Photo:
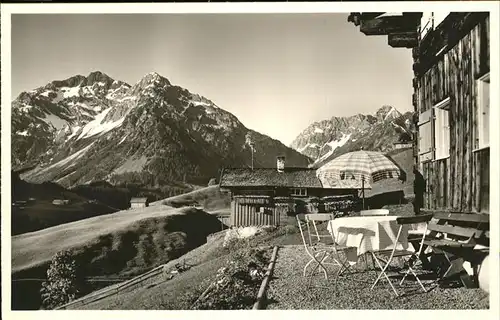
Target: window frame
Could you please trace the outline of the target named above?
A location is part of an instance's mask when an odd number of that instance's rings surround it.
[[[307,188],[291,188],[291,195],[294,196],[307,196]]]
[[[483,120],[482,114],[485,106],[483,94],[484,94],[484,84],[487,83],[489,87],[490,83],[490,71],[476,80],[478,94],[477,95],[477,109],[476,114],[477,122],[476,120],[477,126],[477,135],[476,139],[477,147],[474,151],[482,150],[490,147],[490,133],[489,135],[490,128],[489,124],[490,120],[489,113],[488,114],[488,142],[486,143],[484,142],[483,129],[482,131],[484,121]],[[488,88],[488,96],[489,94],[488,101],[489,101],[488,106],[490,109],[491,105],[490,100],[491,94]]]
[[[433,106],[433,113],[432,117],[433,123],[433,148],[434,154],[433,161],[437,161],[446,159],[450,157],[451,137],[450,123],[449,120],[450,114],[451,100],[449,96]],[[448,149],[442,152],[441,147],[437,147],[445,142],[442,140],[437,143],[438,135],[438,128],[442,131],[444,131],[443,128],[444,123],[438,123],[438,119],[436,110],[445,110],[447,118],[447,126],[448,139],[447,143]],[[444,134],[439,136],[440,138],[444,138]],[[441,146],[443,150],[445,149],[445,146]],[[444,117],[441,119],[446,119]]]

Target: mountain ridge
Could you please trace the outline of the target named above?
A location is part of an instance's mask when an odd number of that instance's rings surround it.
[[[311,162],[309,158],[284,145],[279,141],[248,128],[235,116],[221,108],[207,98],[171,83],[168,79],[155,72],[148,73],[133,85],[114,79],[101,71],[95,71],[86,76],[77,75],[64,80],[57,80],[29,92],[22,92],[12,103],[13,117],[12,124],[12,166],[23,166],[37,162],[37,168],[24,174],[23,178],[33,182],[54,181],[68,187],[75,184],[86,183],[102,179],[122,182],[128,178],[158,185],[163,181],[192,179],[202,181],[218,175],[219,170],[226,165],[251,166],[251,153],[250,144],[254,145],[254,166],[275,166],[275,155],[283,153],[291,165],[307,166]]]
[[[401,141],[411,141],[413,136],[413,124],[412,122],[413,112],[407,112],[403,114],[394,107],[388,105],[384,105],[371,114],[357,114],[349,116],[339,117],[334,116],[328,119],[314,122],[307,127],[294,139],[290,145],[291,147],[314,160],[312,167],[318,167],[330,160],[344,153],[361,149],[388,152],[394,149],[394,143]]]

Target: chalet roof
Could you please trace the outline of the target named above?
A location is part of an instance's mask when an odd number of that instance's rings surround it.
[[[133,203],[143,203],[147,202],[147,198],[145,197],[133,197],[135,198],[131,198],[130,202]]]
[[[293,168],[289,167],[284,169],[284,172],[278,172],[276,168],[234,168],[224,169],[221,175],[220,186],[223,187],[242,187],[246,186],[257,187],[291,187],[314,188],[322,188],[322,184],[316,175],[316,170],[308,168]]]

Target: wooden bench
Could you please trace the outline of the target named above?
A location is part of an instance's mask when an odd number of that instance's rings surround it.
[[[428,234],[425,239],[423,251],[428,247],[432,248],[432,255],[443,255],[449,265],[446,271],[440,275],[441,282],[457,276],[465,287],[478,287],[478,268],[482,260],[489,252],[489,215],[485,214],[441,212],[433,212],[433,219],[428,225]],[[464,260],[470,262],[474,272],[473,277],[470,277],[463,267]],[[430,263],[427,259],[427,255],[421,256],[423,264],[431,266],[440,274],[440,270],[436,270],[436,266]]]

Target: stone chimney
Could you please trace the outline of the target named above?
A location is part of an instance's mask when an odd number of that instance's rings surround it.
[[[285,166],[285,156],[278,156],[277,159],[277,171],[280,172],[284,172]]]

